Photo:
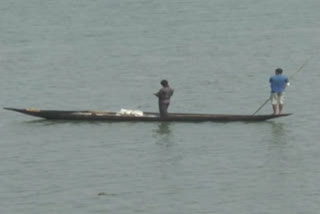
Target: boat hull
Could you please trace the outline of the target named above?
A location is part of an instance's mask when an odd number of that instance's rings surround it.
[[[292,114],[271,115],[273,114],[263,115],[238,115],[216,114],[201,114],[179,113],[171,113],[165,118],[160,118],[158,113],[149,112],[145,112],[142,116],[126,115],[122,115],[118,113],[114,112],[98,111],[68,111],[50,110],[28,109],[5,108],[3,109],[14,111],[36,117],[52,120],[66,120],[89,121],[110,121],[114,122],[119,121],[131,121],[154,122],[158,121],[177,122],[203,122],[207,121],[218,122],[248,121],[249,122],[262,121],[291,115]]]

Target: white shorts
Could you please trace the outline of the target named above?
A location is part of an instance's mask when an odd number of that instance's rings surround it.
[[[280,92],[278,93],[271,93],[271,99],[272,105],[280,104],[284,104],[284,92]]]

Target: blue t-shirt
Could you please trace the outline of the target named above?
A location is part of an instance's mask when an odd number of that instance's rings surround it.
[[[284,75],[275,75],[271,77],[270,77],[269,81],[271,85],[271,92],[274,93],[284,92],[286,87],[286,85],[289,81],[287,77]]]

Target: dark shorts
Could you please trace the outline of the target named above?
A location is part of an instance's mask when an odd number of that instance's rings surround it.
[[[159,107],[160,117],[166,117],[168,114],[167,110],[169,106],[169,103],[159,103]]]

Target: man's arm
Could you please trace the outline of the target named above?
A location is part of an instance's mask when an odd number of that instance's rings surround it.
[[[155,96],[159,97],[160,91],[156,92],[158,93],[154,93]]]

